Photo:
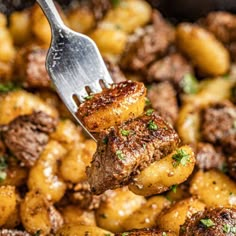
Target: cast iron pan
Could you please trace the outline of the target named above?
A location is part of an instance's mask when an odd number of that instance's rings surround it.
[[[232,12],[236,13],[236,0],[148,0],[152,5],[160,10],[165,17],[174,22],[185,21],[193,21],[207,14],[208,12],[216,10],[223,10]],[[15,10],[19,10],[32,5],[36,0],[0,0],[0,11],[7,15],[11,13],[11,12]],[[63,6],[68,5],[72,0],[56,0]],[[82,1],[78,0],[76,1]],[[86,0],[81,0],[84,1]]]

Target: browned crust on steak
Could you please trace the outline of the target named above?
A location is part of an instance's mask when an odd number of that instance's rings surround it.
[[[176,236],[176,234],[170,231],[165,231],[158,229],[154,229],[154,228],[152,229],[144,228],[142,229],[136,229],[129,231],[128,231],[121,233],[116,233],[115,236],[125,236],[123,235],[132,236],[165,236],[163,235],[168,236]]]
[[[204,211],[198,212],[191,216],[191,218],[188,218],[182,226],[181,225],[180,236],[193,236],[191,235],[198,236],[232,236],[236,234],[232,232],[225,232],[228,227],[232,229],[232,227],[236,228],[236,209],[232,208],[215,208],[213,209],[208,209]],[[201,222],[202,218],[203,219],[208,219],[215,225],[209,226],[206,225]]]
[[[112,127],[110,130],[102,132],[99,137],[96,153],[94,154],[91,166],[87,168],[88,180],[91,186],[91,191],[96,194],[100,194],[108,189],[114,189],[128,184],[133,176],[137,174],[140,170],[144,169],[154,161],[158,160],[172,151],[179,145],[180,141],[178,136],[174,129],[159,116],[154,111],[150,116],[144,115],[138,118],[129,120],[118,126]],[[123,130],[129,130],[129,135],[125,136],[121,135]],[[150,124],[154,124],[156,126],[156,130],[150,128]]]
[[[48,135],[55,130],[57,122],[58,121],[45,113],[40,111],[41,112],[34,112],[33,114],[20,116],[15,119],[11,121],[9,125],[3,127],[3,136],[4,142],[9,149],[15,157],[19,159],[25,166],[33,166],[40,154],[43,150],[49,139]]]
[[[0,232],[0,236],[30,236],[32,235],[26,232],[27,231],[22,231],[13,229],[1,229]]]

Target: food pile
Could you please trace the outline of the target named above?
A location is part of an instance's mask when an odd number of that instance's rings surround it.
[[[46,18],[38,5],[11,14],[8,18],[0,13],[0,235],[6,236],[67,235],[115,235],[119,236],[136,235],[180,236],[201,235],[231,236],[236,234],[236,71],[235,67],[236,53],[236,15],[226,12],[213,12],[193,23],[185,22],[173,25],[144,0],[92,0],[88,1],[75,1],[65,9],[56,4],[64,23],[74,30],[88,35],[96,42],[114,82],[110,89],[104,88],[103,92],[85,97],[85,102],[79,105],[77,115],[98,141],[97,143],[87,137],[60,100],[50,80],[45,68],[45,60],[51,37],[50,28]]]

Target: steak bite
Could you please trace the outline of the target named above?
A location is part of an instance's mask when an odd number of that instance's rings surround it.
[[[202,125],[201,129],[203,138],[204,140],[217,145],[218,144],[222,145],[224,151],[230,154],[232,153],[232,154],[236,152],[236,129],[235,125],[236,117],[236,107],[231,103],[227,101],[219,103],[213,104],[207,108],[203,111],[202,121]]]
[[[157,84],[153,84],[148,91],[147,95],[151,103],[153,108],[157,111],[158,114],[171,124],[173,125],[175,122],[177,118],[178,114],[178,107],[176,95],[176,92],[174,88],[171,83],[166,81],[167,82],[162,82]]]
[[[100,132],[110,127],[121,123],[131,118],[134,118],[142,114],[144,109],[145,103],[146,89],[143,83],[130,81],[125,81],[120,83],[111,85],[111,88],[105,89],[100,93],[89,96],[84,103],[80,104],[77,114],[78,117],[87,128],[90,132]]]
[[[148,64],[149,64],[157,58],[163,55],[166,51],[175,38],[175,34],[174,29],[168,22],[163,19],[159,12],[154,11],[153,16],[153,24],[144,28],[143,32],[134,39],[136,40],[131,40],[126,49],[121,59],[121,67],[124,69],[131,70],[135,71],[144,70]]]
[[[191,235],[198,236],[232,236],[236,234],[236,209],[232,208],[215,208],[211,209],[208,209],[204,211],[198,212],[191,216],[191,218],[187,218],[185,222],[181,227],[180,232],[180,236],[193,236]]]
[[[223,154],[223,153],[218,150],[216,150],[212,144],[208,143],[198,142],[196,148],[196,166],[200,169],[208,170],[213,168],[222,169],[223,166],[225,162],[225,158]]]
[[[57,121],[53,118],[45,113],[40,111],[41,112],[35,112],[30,115],[24,115],[20,116],[13,120],[10,124],[3,127],[2,131],[4,142],[11,152],[17,158],[21,161],[23,165],[28,166],[33,166],[40,154],[43,150],[49,139],[48,135],[54,131],[56,127]]]
[[[112,127],[108,130],[101,133],[99,137],[96,153],[94,154],[91,166],[87,168],[88,181],[89,181],[91,187],[91,191],[96,194],[100,194],[109,189],[114,189],[130,183],[131,179],[142,170],[153,162],[158,160],[170,153],[179,145],[180,141],[178,135],[172,127],[154,112],[152,114],[144,115],[135,119],[131,119],[118,126]]]
[[[181,88],[181,82],[186,74],[190,74],[193,73],[193,69],[191,65],[182,55],[178,53],[174,53],[165,57],[164,58],[153,63],[150,67],[147,72],[147,77],[148,81],[152,82],[153,81],[170,81],[175,87],[180,88]]]

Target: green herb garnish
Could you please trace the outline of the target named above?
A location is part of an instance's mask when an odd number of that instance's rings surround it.
[[[170,190],[174,192],[175,193],[176,193],[178,185],[176,184],[177,185],[172,185],[170,188]]]
[[[190,156],[185,150],[181,149],[179,149],[172,157],[172,158],[175,162],[173,164],[174,167],[176,167],[180,164],[184,165],[182,166],[186,166],[186,165],[190,160]]]
[[[4,93],[12,91],[17,89],[20,87],[18,87],[14,84],[10,82],[5,84],[0,84],[0,92],[3,92]]]
[[[181,82],[181,87],[182,87],[184,92],[188,94],[195,94],[198,90],[198,82],[195,76],[189,73],[187,74],[186,74]]]
[[[93,98],[94,96],[95,95],[90,95],[86,97],[85,96],[85,100],[89,100]]]
[[[128,130],[121,130],[122,137],[123,136],[128,136],[130,133],[130,131]]]
[[[223,232],[226,233],[236,233],[236,226],[231,226],[228,224],[224,224],[223,227]]]
[[[154,111],[154,109],[148,109],[146,112],[147,117],[148,116],[151,116]]]
[[[128,236],[130,234],[128,232],[124,232],[123,234],[122,232],[122,236]]]
[[[34,236],[40,236],[41,232],[41,230],[37,230],[34,234]]]
[[[120,0],[111,0],[111,2],[113,6],[113,7],[117,7],[120,3]]]
[[[151,101],[147,98],[145,98],[145,104],[146,106],[150,106],[151,105]]]
[[[108,137],[107,136],[102,140],[103,144],[107,144],[108,142]]]
[[[0,157],[0,182],[6,179],[7,175],[6,170],[7,168],[7,164],[4,157]]]
[[[121,160],[124,160],[125,159],[125,155],[123,154],[121,150],[117,150],[116,153],[117,157]]]
[[[208,228],[214,226],[215,224],[211,219],[207,218],[203,219],[200,220],[200,221],[204,226]]]
[[[149,121],[148,125],[148,129],[153,130],[157,130],[158,128],[157,124],[153,123],[155,122],[151,120],[152,121]]]

